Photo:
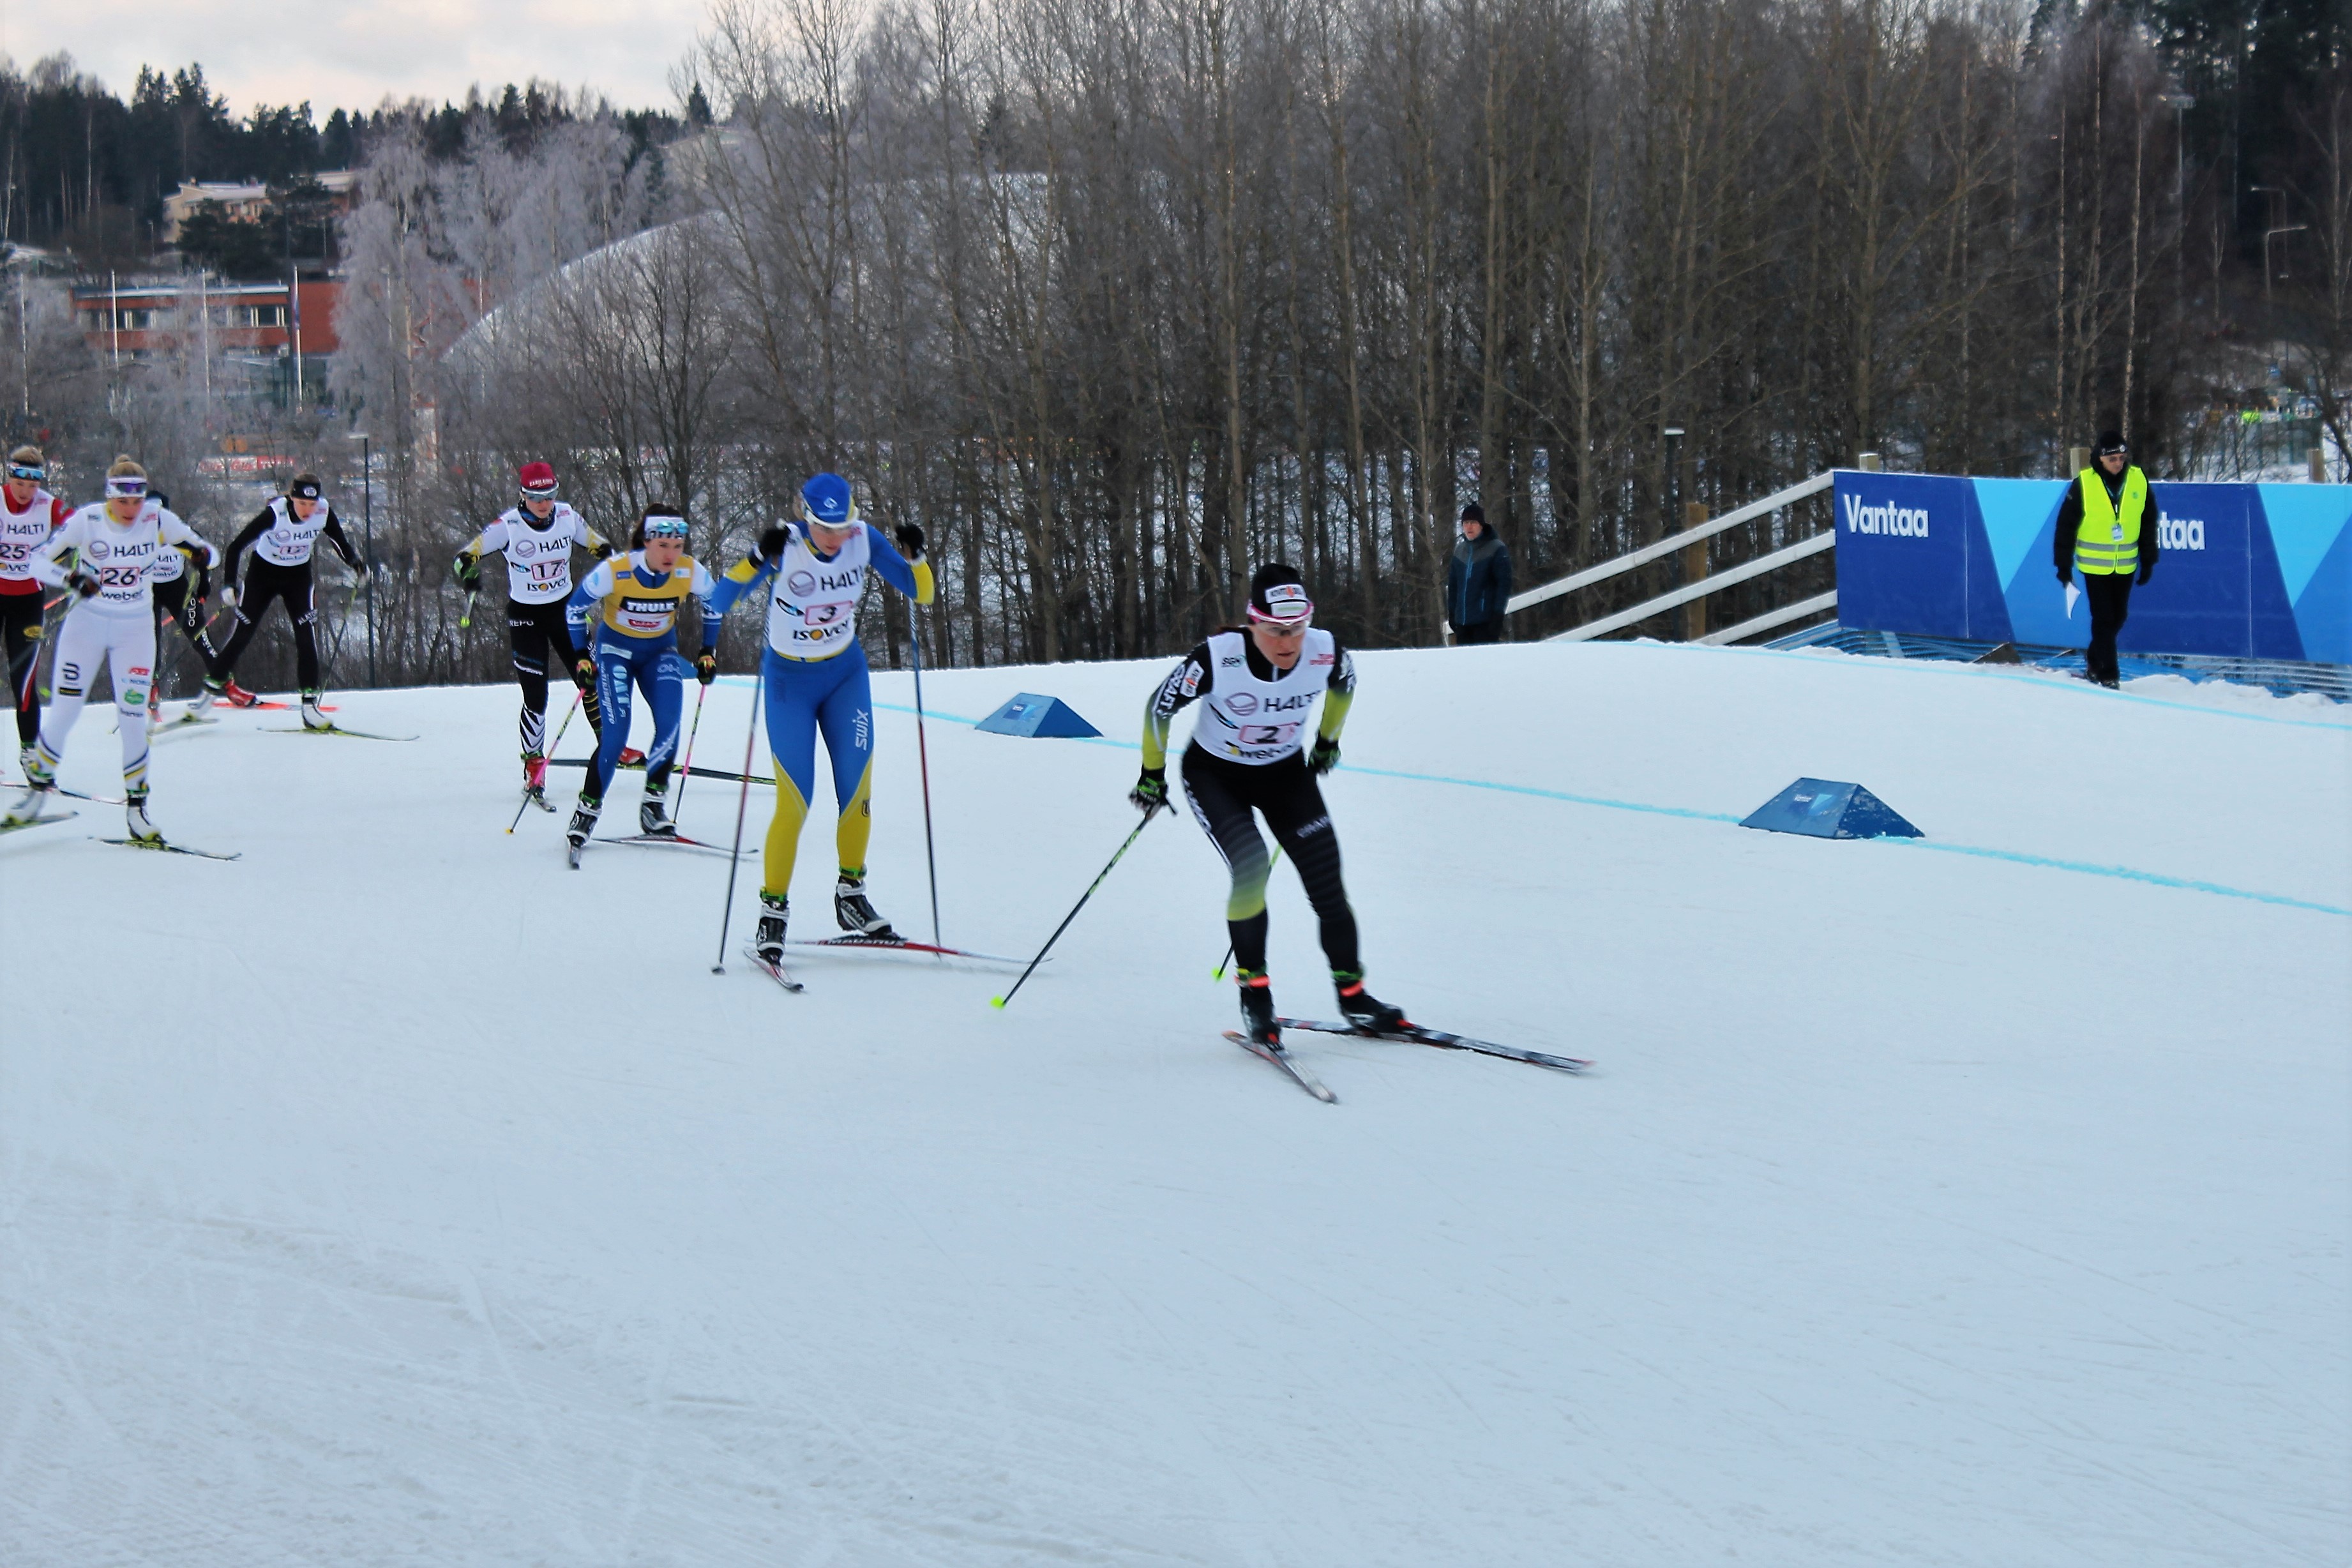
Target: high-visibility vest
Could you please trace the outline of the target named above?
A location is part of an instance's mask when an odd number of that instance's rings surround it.
[[[2147,482],[2143,470],[2132,465],[2124,472],[2119,508],[2108,496],[2104,475],[2095,468],[2084,469],[2077,480],[2082,495],[2082,516],[2075,544],[2075,563],[2086,574],[2128,574],[2137,570],[2138,542],[2147,500]]]

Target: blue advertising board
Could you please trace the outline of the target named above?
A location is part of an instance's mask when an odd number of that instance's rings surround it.
[[[2053,562],[2055,521],[2067,482],[1839,471],[1835,479],[1839,621],[1849,626],[1973,640],[2080,647],[2088,641],[2088,610],[2078,602],[2070,612]],[[2135,590],[2119,649],[2352,663],[2352,485],[2159,483],[2150,486],[2161,558],[2150,583]]]

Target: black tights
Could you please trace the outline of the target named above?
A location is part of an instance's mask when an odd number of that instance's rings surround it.
[[[44,594],[38,593],[0,595],[0,636],[5,636],[8,679],[16,709],[16,725],[22,745],[32,745],[38,738],[40,718],[37,678],[44,616]]]
[[[1254,973],[1265,971],[1267,926],[1265,892],[1271,868],[1268,852],[1251,813],[1259,812],[1297,871],[1318,918],[1321,944],[1333,973],[1355,977],[1360,972],[1357,926],[1346,896],[1336,835],[1318,784],[1299,754],[1268,765],[1247,765],[1218,759],[1197,748],[1188,748],[1181,760],[1181,782],[1196,817],[1226,860],[1233,879],[1226,916],[1238,965]]]
[[[244,589],[234,612],[238,625],[208,669],[210,679],[226,681],[257,629],[264,612],[273,598],[283,598],[296,641],[298,684],[305,693],[315,693],[320,687],[320,666],[315,633],[316,616],[311,566],[284,567],[256,558],[246,570]]]
[[[522,702],[519,718],[519,741],[525,756],[541,754],[546,743],[546,716],[553,662],[560,660],[562,670],[579,686],[574,666],[577,658],[562,601],[530,603],[509,600],[508,618],[512,666],[521,690]],[[582,702],[593,731],[601,736],[601,710],[595,684],[592,681],[582,688]]]

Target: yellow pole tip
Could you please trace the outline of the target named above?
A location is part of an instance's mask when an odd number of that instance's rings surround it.
[[[1003,996],[998,996],[992,999],[991,1004],[992,1008],[1003,1009],[1007,1005],[1007,999]]]

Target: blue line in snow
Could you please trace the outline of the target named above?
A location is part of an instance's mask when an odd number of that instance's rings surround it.
[[[2238,889],[2202,880],[2179,878],[2121,867],[2105,866],[2025,853],[1936,842],[1931,840],[1894,837],[1870,840],[1874,843],[2003,860],[2019,864],[2141,882],[2173,889],[2200,892],[2344,917],[2352,917],[2352,908],[2345,908],[2279,895]]]
[[[2351,918],[2349,908],[2127,868],[1926,839],[1882,838],[1871,843],[2000,860],[2015,864],[2125,880]],[[1353,773],[1511,794],[1601,808],[1706,822],[1736,824],[1742,819],[1730,815],[1591,796],[1538,787],[1375,768],[1347,763],[1342,771]],[[978,721],[968,717],[928,710],[925,716],[968,726]],[[1093,736],[1089,742],[1138,751],[1139,743]],[[877,702],[877,709],[911,714],[910,706]],[[729,684],[751,685],[748,678],[720,678]],[[2197,711],[2217,711],[2178,703]]]
[[[2152,706],[2209,716],[2352,733],[2352,724],[2320,719],[2294,718],[2181,701],[2092,687],[2086,682],[2070,681],[1965,664],[1951,660],[1907,659],[1885,655],[1854,654],[1834,649],[1778,649],[1766,647],[1700,648],[1689,644],[1661,644],[1656,647],[1673,652],[1729,653],[1793,659],[1810,659],[1817,666],[1852,660],[1847,667],[1888,671],[1897,668],[1967,673],[1972,677],[2024,684],[2038,689],[2073,696]],[[2211,678],[2227,682],[2227,677]]]

